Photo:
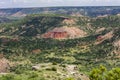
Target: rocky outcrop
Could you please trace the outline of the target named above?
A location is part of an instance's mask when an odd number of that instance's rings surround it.
[[[114,42],[114,46],[119,48],[120,50],[120,40]]]
[[[104,26],[103,28],[100,28],[96,30],[96,33],[99,33],[105,30]]]
[[[9,62],[7,59],[3,58],[1,59],[0,60],[0,73],[4,73],[8,72],[8,71],[10,67]]]
[[[75,21],[74,19],[66,18],[65,21],[64,19],[62,23],[70,26],[71,24],[71,26],[77,23]]]
[[[37,70],[35,71],[40,70],[40,67],[36,65],[37,66],[32,66],[32,70]]]
[[[28,15],[21,12],[18,12],[10,16],[15,17],[24,17]]]
[[[75,65],[67,65],[66,68],[68,75],[71,76],[75,77],[77,80],[90,80],[89,77],[82,73],[80,73],[78,67]]]
[[[43,38],[48,38],[61,39],[68,39],[66,38],[70,39],[82,37],[84,37],[87,33],[82,30],[78,29],[80,28],[74,27],[68,27],[64,26],[64,27],[55,28],[52,30],[42,35]]]
[[[113,31],[111,31],[105,34],[106,35],[101,35],[97,37],[97,41],[94,43],[97,45],[102,43],[103,41],[108,40],[112,38],[114,36]]]
[[[38,54],[42,51],[40,49],[36,49],[31,51],[33,52],[31,53]]]
[[[115,49],[114,50],[115,55],[116,54],[120,54],[120,40],[118,40],[114,42],[113,45]]]

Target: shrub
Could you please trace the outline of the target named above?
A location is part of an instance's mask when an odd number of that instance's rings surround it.
[[[54,65],[57,65],[57,63],[55,62],[51,63]]]
[[[0,76],[0,80],[14,80],[14,75],[8,74],[7,75],[3,75],[1,78]]]
[[[32,72],[31,74],[30,72],[29,79],[38,77],[38,74],[34,72]]]
[[[76,80],[74,78],[70,77],[71,78],[67,78],[64,80]]]
[[[120,68],[114,68],[110,70],[107,70],[106,67],[105,67],[101,65],[99,68],[93,69],[90,73],[89,78],[90,76],[90,80],[119,80],[120,78]]]
[[[10,68],[11,73],[12,72],[15,72],[17,74],[21,74],[28,70],[32,70],[31,69],[30,65],[26,64],[19,64],[21,65],[17,65],[15,66]]]
[[[53,71],[57,71],[57,68],[56,67],[52,67],[51,70]]]
[[[53,71],[57,71],[57,68],[55,67],[51,67],[53,68],[46,68],[46,70]]]

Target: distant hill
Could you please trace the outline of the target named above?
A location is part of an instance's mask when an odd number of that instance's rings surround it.
[[[104,15],[115,15],[120,13],[120,8],[119,6],[113,7],[110,6],[106,7],[102,6],[104,7],[50,7],[36,8],[16,8],[4,9],[0,9],[0,16],[10,16],[18,13],[18,12],[22,14],[27,14],[25,15],[29,14],[33,14],[48,13],[63,14],[71,15],[75,16],[75,15],[79,16],[84,15],[82,16],[87,16],[94,17]]]
[[[54,29],[54,28],[66,26],[69,27],[76,27],[84,31],[88,34],[93,34],[97,29],[104,28],[109,30],[110,28],[110,30],[120,26],[119,20],[120,22],[120,16],[118,15],[109,16],[101,17],[92,18],[83,16],[84,17],[79,16],[81,17],[75,17],[66,15],[50,14],[31,14],[33,15],[29,15],[22,19],[17,21],[14,21],[10,23],[8,22],[9,23],[4,23],[0,24],[0,29],[2,29],[1,35],[7,34],[10,35],[28,36],[34,36],[41,35]],[[99,33],[99,30],[98,31]]]

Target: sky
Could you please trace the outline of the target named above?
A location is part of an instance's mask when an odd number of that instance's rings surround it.
[[[0,8],[14,8],[29,7],[47,7],[62,6],[120,6],[120,0],[0,0]]]

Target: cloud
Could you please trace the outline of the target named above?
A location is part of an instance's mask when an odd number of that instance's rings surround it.
[[[0,2],[0,4],[5,4],[5,2]]]
[[[5,7],[38,7],[53,6],[119,6],[120,4],[120,0],[0,0],[0,8]]]
[[[29,0],[12,0],[13,3],[29,3],[31,1]]]

